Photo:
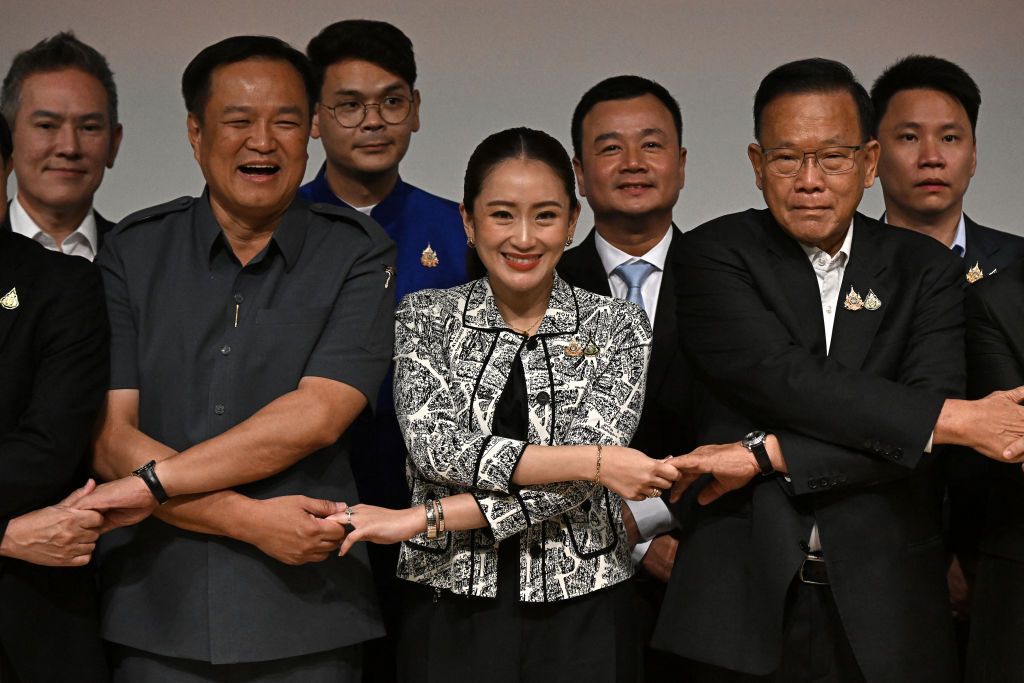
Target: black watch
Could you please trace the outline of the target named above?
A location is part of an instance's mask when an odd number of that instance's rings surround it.
[[[766,442],[768,434],[763,431],[752,431],[745,436],[741,441],[741,445],[753,454],[759,468],[761,476],[768,476],[776,472],[770,460],[766,446]]]
[[[154,469],[156,461],[152,460],[132,472],[132,475],[140,478],[147,486],[159,504],[163,504],[169,500],[169,496],[166,493],[156,474]]]

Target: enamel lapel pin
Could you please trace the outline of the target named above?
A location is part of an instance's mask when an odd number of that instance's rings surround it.
[[[980,268],[980,262],[976,262],[974,266],[966,272],[966,279],[969,284],[973,284],[985,277],[983,272]]]
[[[436,251],[432,249],[432,248],[429,242],[425,249],[421,252],[420,261],[421,265],[428,268],[433,268],[439,266],[439,260]]]
[[[16,287],[12,287],[0,300],[0,307],[1,307],[7,310],[13,310],[19,307],[20,303],[16,289]]]
[[[846,296],[844,302],[844,306],[847,310],[854,311],[864,310],[877,311],[882,305],[882,301],[870,288],[866,297],[862,298],[852,285],[850,291]]]

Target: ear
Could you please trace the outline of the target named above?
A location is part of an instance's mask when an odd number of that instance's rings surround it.
[[[864,157],[864,182],[863,187],[868,188],[872,186],[877,175],[878,166],[878,162],[880,154],[880,145],[877,140],[872,139],[863,145],[862,150]]]
[[[112,134],[108,159],[106,165],[107,168],[113,168],[114,164],[123,136],[123,128],[121,124],[118,124],[115,128]]]
[[[187,117],[187,129],[189,142],[193,150],[193,154],[196,161],[200,162],[200,151],[202,132],[202,125],[198,119],[194,114],[189,113]]]
[[[463,203],[460,202],[459,209],[463,222],[464,230],[468,240],[475,242],[475,227],[474,227],[472,214],[468,211]]]
[[[573,156],[572,163],[576,178],[577,184],[579,191],[581,197],[586,197],[587,193],[585,183],[585,179],[582,164],[578,157]]]
[[[764,184],[762,160],[762,153],[760,145],[751,142],[747,149],[747,153],[755,175],[755,183],[758,189],[764,191]]]
[[[976,138],[974,138],[972,144],[972,156],[970,170],[970,177],[974,177],[976,171],[977,159],[977,151]]]
[[[412,97],[412,111],[410,115],[410,125],[412,132],[418,132],[420,125],[419,113],[421,104],[421,98],[419,90],[413,90]]]
[[[310,134],[312,138],[319,139],[320,137],[319,111],[321,107],[319,102],[314,105]]]
[[[581,207],[578,202],[573,210],[569,218],[568,233],[567,241],[572,242],[575,233],[578,220],[581,213]]]
[[[682,190],[685,184],[685,168],[687,152],[685,147],[681,147],[679,154],[679,174],[680,180],[679,185],[679,189]]]

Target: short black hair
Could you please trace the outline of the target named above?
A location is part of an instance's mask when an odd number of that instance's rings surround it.
[[[898,92],[914,89],[926,89],[940,91],[956,99],[965,110],[971,125],[972,135],[975,134],[978,115],[981,103],[981,95],[977,84],[965,70],[955,63],[939,57],[923,55],[910,55],[899,60],[884,71],[873,84],[871,91],[871,98],[874,109],[874,134],[878,134],[878,127],[888,107],[891,98]]]
[[[400,29],[387,22],[362,19],[338,21],[326,27],[310,41],[307,47],[307,54],[313,66],[319,91],[322,87],[325,72],[332,65],[348,59],[354,59],[368,62],[397,75],[407,83],[410,90],[414,89],[417,73],[413,46],[410,40]]]
[[[867,142],[873,135],[873,125],[872,104],[867,92],[847,66],[837,61],[823,58],[812,58],[787,63],[776,68],[763,78],[755,96],[753,110],[755,139],[760,143],[763,111],[769,103],[782,96],[799,94],[845,92],[850,94],[856,105],[861,133],[861,142]]]
[[[650,94],[657,98],[672,115],[680,147],[682,146],[682,137],[683,131],[682,116],[679,104],[666,88],[652,80],[634,75],[620,75],[605,79],[592,87],[582,96],[573,113],[571,127],[571,136],[574,154],[577,159],[581,159],[583,118],[598,104],[607,101],[632,99]]]
[[[105,90],[107,98],[109,123],[112,129],[116,128],[119,122],[117,109],[118,101],[113,74],[105,57],[95,49],[78,39],[72,31],[59,33],[40,42],[15,56],[3,81],[0,97],[0,109],[12,130],[20,103],[22,86],[27,78],[38,73],[44,73],[67,69],[77,69],[96,78]]]
[[[202,49],[189,63],[182,76],[182,91],[187,111],[202,122],[205,108],[210,98],[210,92],[212,73],[219,67],[253,59],[273,61],[284,61],[293,66],[302,79],[307,95],[309,116],[312,117],[315,104],[318,100],[316,83],[311,66],[305,55],[279,38],[268,36],[233,36]]]
[[[464,177],[463,205],[468,213],[472,214],[474,203],[481,191],[484,183],[493,169],[502,162],[512,159],[523,159],[545,163],[560,180],[567,194],[571,209],[578,207],[579,202],[575,189],[575,175],[568,155],[561,143],[545,132],[523,127],[517,127],[494,133],[483,140],[471,154]]]
[[[11,131],[8,125],[5,117],[0,116],[0,159],[5,166],[10,161],[13,151],[13,143]],[[7,199],[0,196],[0,201],[4,201]]]

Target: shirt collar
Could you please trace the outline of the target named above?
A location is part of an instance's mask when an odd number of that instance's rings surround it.
[[[962,257],[966,254],[966,229],[964,213],[961,212],[956,234],[953,242],[950,248],[959,256]],[[883,212],[880,221],[886,224],[887,220],[887,212]]]
[[[305,240],[308,216],[306,202],[296,197],[283,215],[268,244],[268,248],[274,244],[284,258],[286,270],[290,270],[297,262]],[[228,246],[223,236],[223,230],[217,221],[212,211],[207,187],[199,203],[196,219],[197,229],[197,237],[209,258],[212,259],[217,244]],[[257,262],[263,258],[262,254],[253,261]]]
[[[809,246],[798,242],[812,264],[820,254],[824,254],[829,261],[832,262],[839,260],[844,264],[849,262],[852,249],[852,240],[854,228],[854,224],[852,220],[843,242],[840,247],[835,256],[831,256],[816,246]]]
[[[31,217],[21,204],[16,195],[10,205],[10,222],[13,231],[36,241],[40,241],[40,234],[50,238]],[[97,226],[94,214],[91,207],[82,222],[65,240],[71,239],[76,235],[87,243],[94,255],[97,251]]]
[[[387,222],[388,216],[401,210],[403,203],[401,199],[408,193],[410,188],[399,176],[391,192],[378,203],[371,208],[369,215],[381,222]],[[338,205],[356,210],[360,210],[343,200],[332,191],[326,177],[326,161],[321,167],[312,184],[311,201]]]
[[[664,270],[666,260],[674,229],[670,226],[661,240],[646,253],[638,257],[627,253],[614,246],[606,240],[595,230],[595,245],[605,271],[606,277],[610,277],[613,271],[622,264],[642,260],[653,265],[660,271]]]

